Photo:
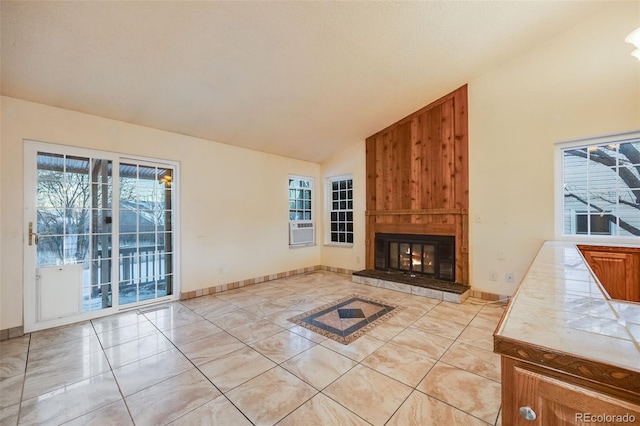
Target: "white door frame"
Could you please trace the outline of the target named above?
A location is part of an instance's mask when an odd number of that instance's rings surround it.
[[[180,238],[179,163],[175,161],[135,156],[28,140],[24,140],[24,191],[23,240],[23,316],[24,332],[30,332],[96,318],[127,310],[135,309],[140,306],[167,302],[179,299],[180,289]],[[113,257],[112,268],[112,307],[51,320],[37,321],[37,280],[36,275],[37,267],[36,244],[29,246],[29,223],[37,224],[37,204],[36,200],[37,186],[37,155],[38,151],[104,159],[113,161],[113,188],[112,215],[113,219],[112,230]],[[129,304],[120,307],[118,297],[119,279],[118,245],[119,237],[119,199],[117,195],[119,170],[119,162],[133,161],[154,163],[172,167],[174,171],[173,213],[174,217],[173,234],[173,244],[175,248],[173,256],[173,280],[172,295]]]

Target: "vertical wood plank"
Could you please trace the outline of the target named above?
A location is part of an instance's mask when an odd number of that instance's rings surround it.
[[[456,239],[456,276],[458,282],[468,283],[468,179],[467,86],[463,87],[428,105],[420,110],[367,138],[367,192],[367,210],[372,214],[367,217],[366,243],[367,251],[367,267],[373,267],[375,233],[377,229],[393,230],[399,233],[418,233],[440,235],[454,235]],[[443,209],[452,210],[451,214],[443,214]],[[395,214],[383,214],[391,209]]]

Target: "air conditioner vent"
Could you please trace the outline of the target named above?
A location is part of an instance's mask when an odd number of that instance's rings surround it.
[[[313,222],[290,222],[289,245],[302,245],[313,244],[314,242],[315,231]]]

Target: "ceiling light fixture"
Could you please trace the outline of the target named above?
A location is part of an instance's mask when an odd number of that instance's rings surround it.
[[[636,57],[639,61],[640,59],[640,28],[638,28],[631,33],[625,38],[625,42],[627,42],[635,46],[636,48],[631,54],[631,55]]]

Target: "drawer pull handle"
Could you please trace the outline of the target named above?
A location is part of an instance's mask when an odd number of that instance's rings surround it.
[[[536,415],[535,411],[531,408],[527,406],[523,407],[519,407],[519,411],[520,414],[525,420],[532,421],[536,420]]]

